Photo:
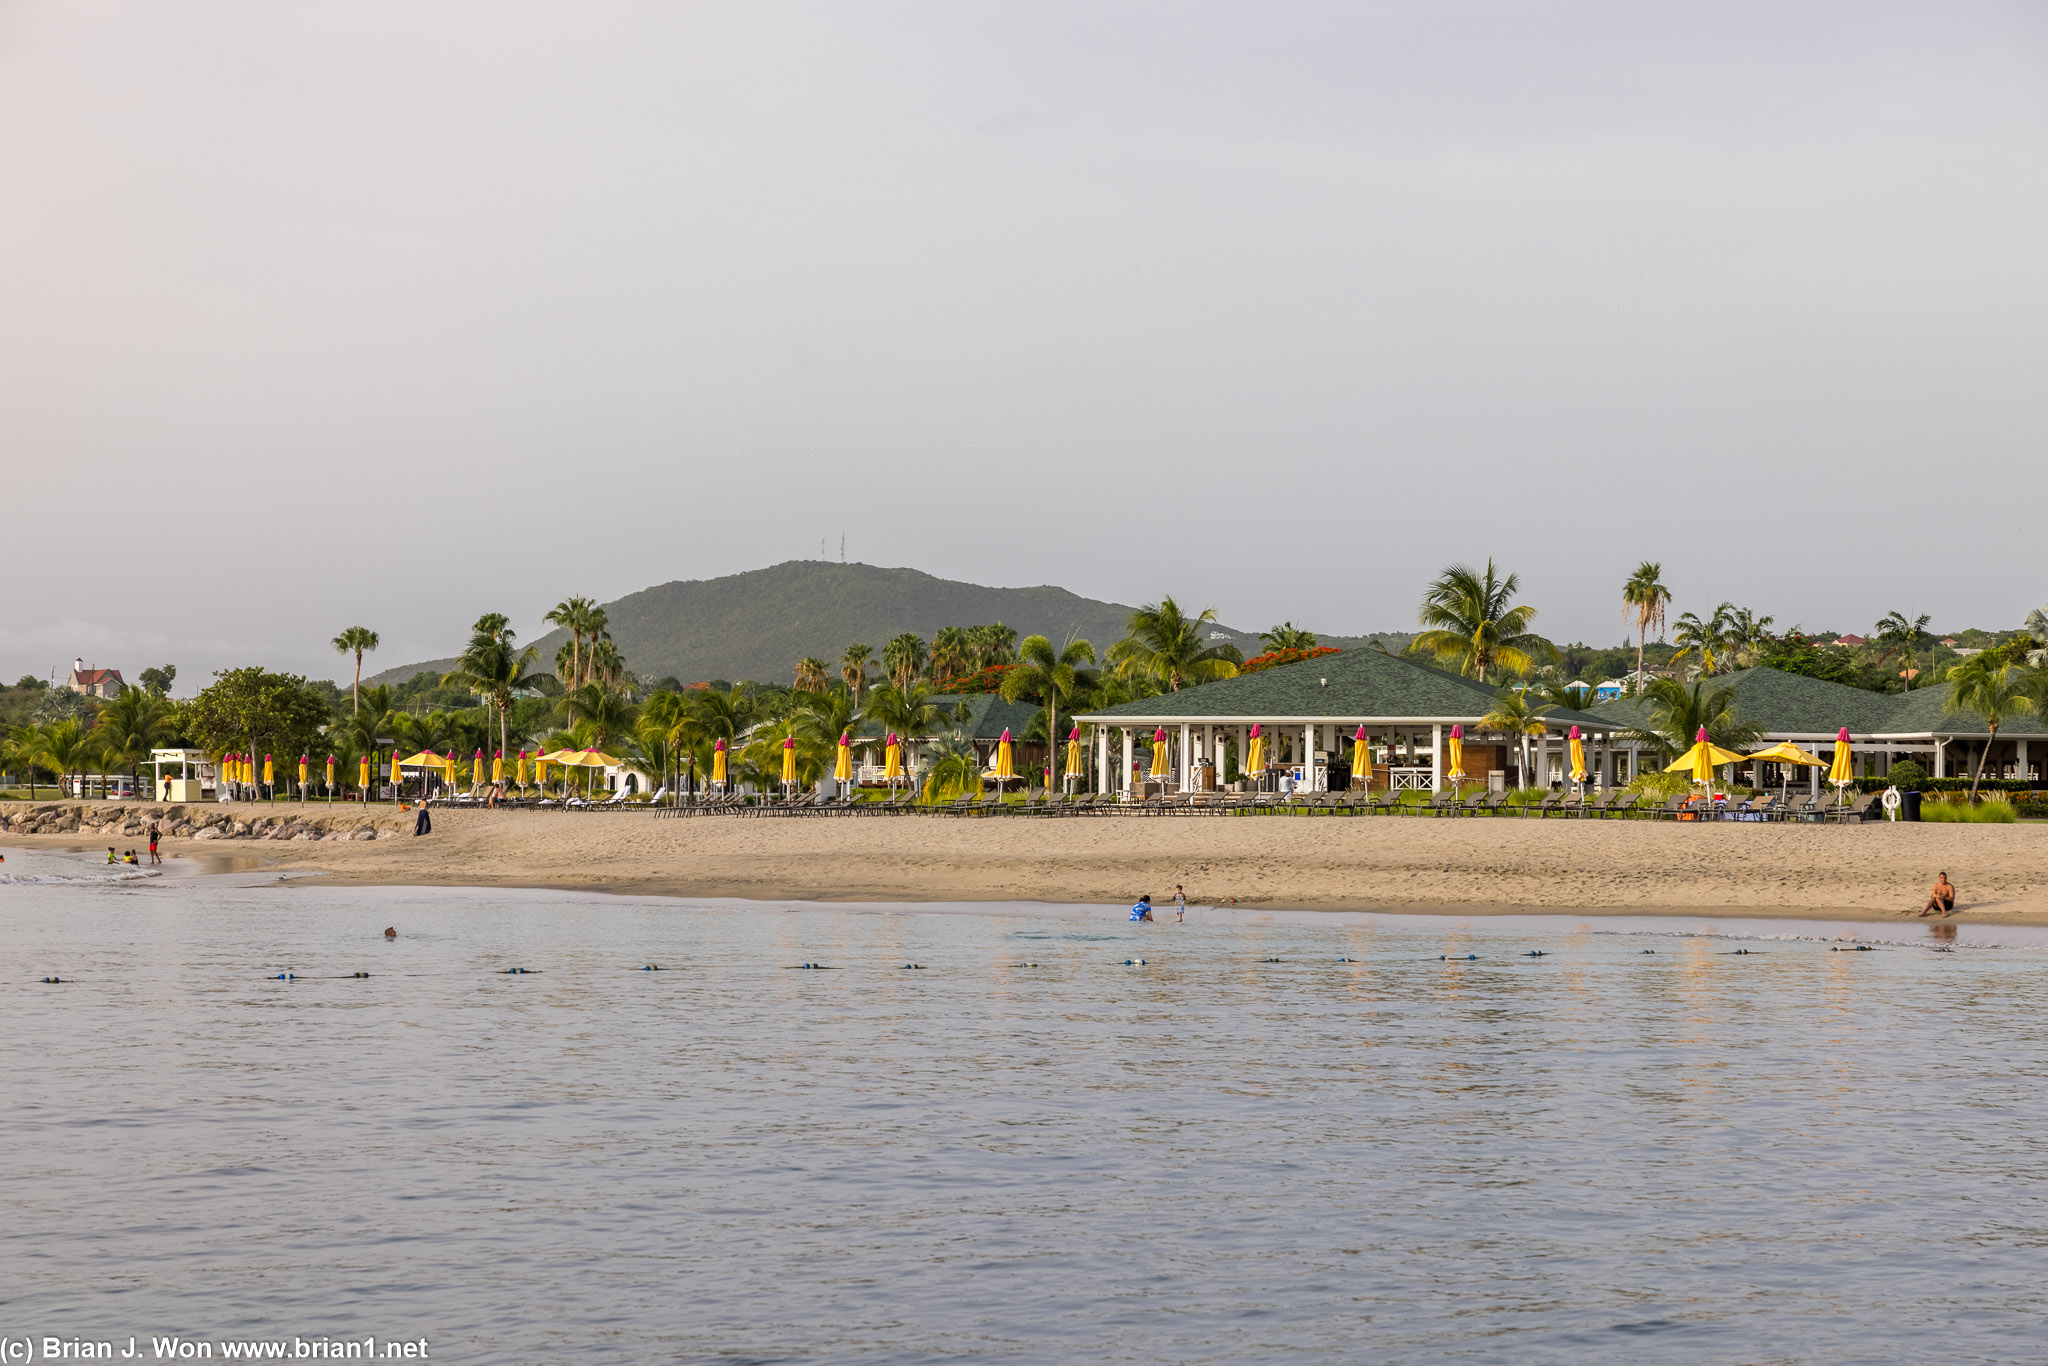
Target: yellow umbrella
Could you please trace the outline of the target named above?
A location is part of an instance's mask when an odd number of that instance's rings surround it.
[[[1574,724],[1569,731],[1569,747],[1571,770],[1571,780],[1575,783],[1583,785],[1588,775],[1586,766],[1582,736],[1578,727]]]
[[[522,788],[527,785],[528,775],[528,753],[522,748],[518,754],[515,770],[515,780],[518,786]]]
[[[1352,761],[1352,772],[1355,778],[1363,778],[1368,787],[1372,776],[1372,766],[1370,752],[1370,741],[1364,726],[1360,724],[1354,735],[1354,747]]]
[[[1446,776],[1455,783],[1463,780],[1465,775],[1462,765],[1463,735],[1461,726],[1454,723],[1449,738],[1449,768]]]
[[[1169,771],[1168,738],[1163,726],[1156,729],[1153,741],[1150,776],[1157,778],[1164,778]]]
[[[544,793],[547,776],[547,760],[544,754],[537,754],[534,760],[534,780],[536,785],[542,788]]]
[[[851,782],[853,777],[850,742],[850,735],[844,731],[837,744],[837,754],[834,773],[835,780],[841,782]]]
[[[1074,777],[1084,773],[1085,764],[1078,725],[1071,729],[1066,749],[1065,765],[1067,777]]]
[[[1845,726],[1838,733],[1827,781],[1839,788],[1853,781],[1850,734]]]
[[[502,751],[495,751],[492,764],[491,776],[493,783],[503,782],[504,777],[504,767]]]
[[[325,785],[329,791],[330,797],[335,784],[335,770],[337,763],[336,757],[330,753],[326,761]]]
[[[887,737],[885,747],[885,780],[892,783],[903,776],[902,750],[899,738],[893,731]]]
[[[298,765],[298,780],[302,797],[309,778],[309,756],[303,753]]]
[[[395,778],[400,766],[433,768],[442,770],[452,775],[455,766],[452,757],[447,757],[428,751],[423,751],[413,756],[401,759],[394,755],[393,768]]]
[[[995,776],[999,783],[1015,777],[1014,764],[1013,744],[1011,732],[1006,728],[1002,733],[999,739],[995,763]]]
[[[390,765],[389,780],[394,786],[402,781],[400,757],[396,749],[394,749]]]
[[[622,761],[595,748],[587,748],[579,751],[564,749],[546,757],[565,766],[577,766],[594,768],[618,766]]]
[[[1827,767],[1827,761],[1821,759],[1790,742],[1783,742],[1747,756],[1748,760],[1808,767]]]
[[[722,784],[727,782],[727,742],[722,738],[715,743],[712,759],[711,782]]]
[[[272,756],[266,752],[263,764],[263,781],[266,786],[274,784],[274,774]]]
[[[370,783],[370,756],[366,753],[359,758],[359,789],[366,794]]]
[[[472,788],[480,786],[484,779],[484,767],[482,751],[479,747],[474,754],[472,766]]]
[[[1265,742],[1260,724],[1254,723],[1249,732],[1248,753],[1244,767],[1244,771],[1251,774],[1263,773],[1267,766],[1265,759]]]
[[[788,736],[783,743],[782,770],[781,782],[792,786],[797,780],[796,763],[796,751],[793,736]]]
[[[1709,741],[1705,727],[1698,730],[1695,744],[1663,771],[1669,772],[1690,771],[1692,781],[1712,785],[1715,767],[1724,764],[1740,763],[1745,756],[1715,746]]]

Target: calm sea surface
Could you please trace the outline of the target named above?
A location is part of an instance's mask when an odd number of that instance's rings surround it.
[[[1945,953],[1920,924],[1864,930],[1881,948],[1842,952],[1828,927],[1650,922],[1192,914],[1189,925],[1132,926],[1104,908],[819,908],[480,892],[35,881],[76,867],[9,850],[0,908],[0,1334],[110,1340],[177,1334],[189,1339],[425,1337],[436,1362],[759,1361],[2018,1362],[2047,1357],[2048,955],[2027,932],[1964,935]]]

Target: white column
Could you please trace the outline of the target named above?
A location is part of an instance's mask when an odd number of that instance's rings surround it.
[[[1108,791],[1109,752],[1108,729],[1098,724],[1095,728],[1096,783],[1095,790],[1099,793]]]
[[[2029,750],[2029,742],[2026,738],[2016,740],[2017,777],[2024,779],[2028,776]]]
[[[1118,791],[1128,794],[1131,789],[1131,773],[1134,756],[1133,733],[1131,728],[1125,726],[1122,730],[1122,767],[1117,786]]]
[[[1432,726],[1431,733],[1432,777],[1432,792],[1440,792],[1442,788],[1443,772],[1443,726],[1439,723]]]
[[[1192,726],[1184,721],[1180,728],[1179,779],[1179,791],[1186,794],[1192,789],[1193,769],[1192,742]]]
[[[1947,776],[1946,767],[1946,742],[1938,738],[1934,742],[1934,772],[1932,776],[1939,778]]]

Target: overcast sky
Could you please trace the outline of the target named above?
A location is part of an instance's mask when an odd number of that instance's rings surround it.
[[[1681,611],[1732,599],[1790,623],[1862,630],[1888,608],[1933,612],[1937,627],[2012,625],[2048,595],[2041,550],[2048,511],[2048,7],[2038,3],[1070,4],[301,4],[0,3],[0,433],[12,558],[0,622],[0,674],[176,662],[181,693],[234,663],[345,675],[327,639],[356,622],[382,631],[381,667],[452,651],[480,611],[505,610],[531,634],[552,602],[830,553],[996,585],[1054,584],[1124,602],[1171,594],[1254,629],[1284,618],[1338,632],[1411,628],[1422,581],[1446,561],[1499,559],[1557,638],[1620,639],[1618,585],[1639,559],[1661,559]]]

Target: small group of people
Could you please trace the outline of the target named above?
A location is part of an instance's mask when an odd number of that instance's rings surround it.
[[[116,849],[110,846],[107,850],[106,862],[110,865],[126,865],[135,866],[139,864],[139,859],[135,850],[131,849],[117,856]]]
[[[1142,894],[1133,906],[1129,917],[1130,921],[1151,923],[1155,921],[1150,895]],[[1183,886],[1176,884],[1171,902],[1174,909],[1176,923],[1183,923],[1188,905]]]
[[[150,866],[161,865],[162,859],[159,850],[161,834],[159,825],[153,820],[147,830],[147,861]],[[136,850],[130,849],[118,856],[114,847],[108,846],[106,863],[140,866],[143,861]]]

